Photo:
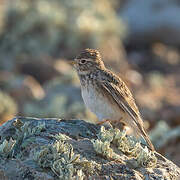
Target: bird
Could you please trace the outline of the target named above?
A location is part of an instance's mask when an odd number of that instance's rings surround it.
[[[94,49],[87,48],[80,52],[71,63],[76,70],[80,80],[81,91],[82,97],[87,108],[96,115],[99,121],[99,124],[103,123],[107,121],[111,122],[115,121],[123,123],[127,126],[130,127],[137,136],[142,136],[145,140],[148,145],[150,150],[154,151],[155,149],[144,127],[143,121],[139,110],[136,104],[133,96],[129,89],[123,80],[117,75],[111,71],[106,68],[103,61],[100,53],[98,50]]]

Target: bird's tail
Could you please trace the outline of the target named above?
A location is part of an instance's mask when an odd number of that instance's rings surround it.
[[[143,137],[146,141],[149,147],[152,151],[155,151],[154,145],[152,143],[150,139],[145,130],[146,129],[142,129],[142,135]]]
[[[144,138],[144,139],[148,145],[151,150],[154,151],[155,151],[154,145],[152,143],[145,129],[144,130],[143,122],[142,125],[138,123],[136,124],[138,127],[140,135]],[[142,119],[139,120],[142,121]]]
[[[144,129],[142,117],[141,119],[140,115],[135,114],[135,116],[127,107],[123,106],[128,113],[129,115],[132,119],[128,121],[125,122],[131,127],[133,127],[134,132],[136,129],[137,131],[136,133],[140,135],[144,138],[147,143],[149,147],[152,151],[155,151],[155,149],[145,129]]]

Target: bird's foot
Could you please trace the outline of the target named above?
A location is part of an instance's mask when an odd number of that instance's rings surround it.
[[[98,122],[97,125],[101,125],[105,123],[110,122],[110,120],[109,119],[105,119],[105,120]]]
[[[97,123],[97,125],[101,125],[108,122],[113,123],[120,123],[122,119],[123,118],[121,118],[117,120],[105,119],[104,120]]]

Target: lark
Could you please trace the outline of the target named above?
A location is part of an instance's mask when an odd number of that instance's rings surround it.
[[[122,79],[112,72],[106,68],[103,62],[100,54],[98,50],[92,49],[85,49],[76,57],[72,63],[77,71],[80,80],[82,97],[86,106],[98,117],[100,124],[106,121],[112,122],[114,121],[118,121],[123,123],[127,126],[131,128],[136,135],[141,135],[146,141],[150,149],[154,152],[154,147],[149,138],[145,130],[141,116],[140,112],[130,91]]]

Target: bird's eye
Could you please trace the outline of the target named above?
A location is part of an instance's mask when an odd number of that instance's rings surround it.
[[[83,58],[80,62],[81,64],[85,64],[86,62],[85,58],[84,60]]]

